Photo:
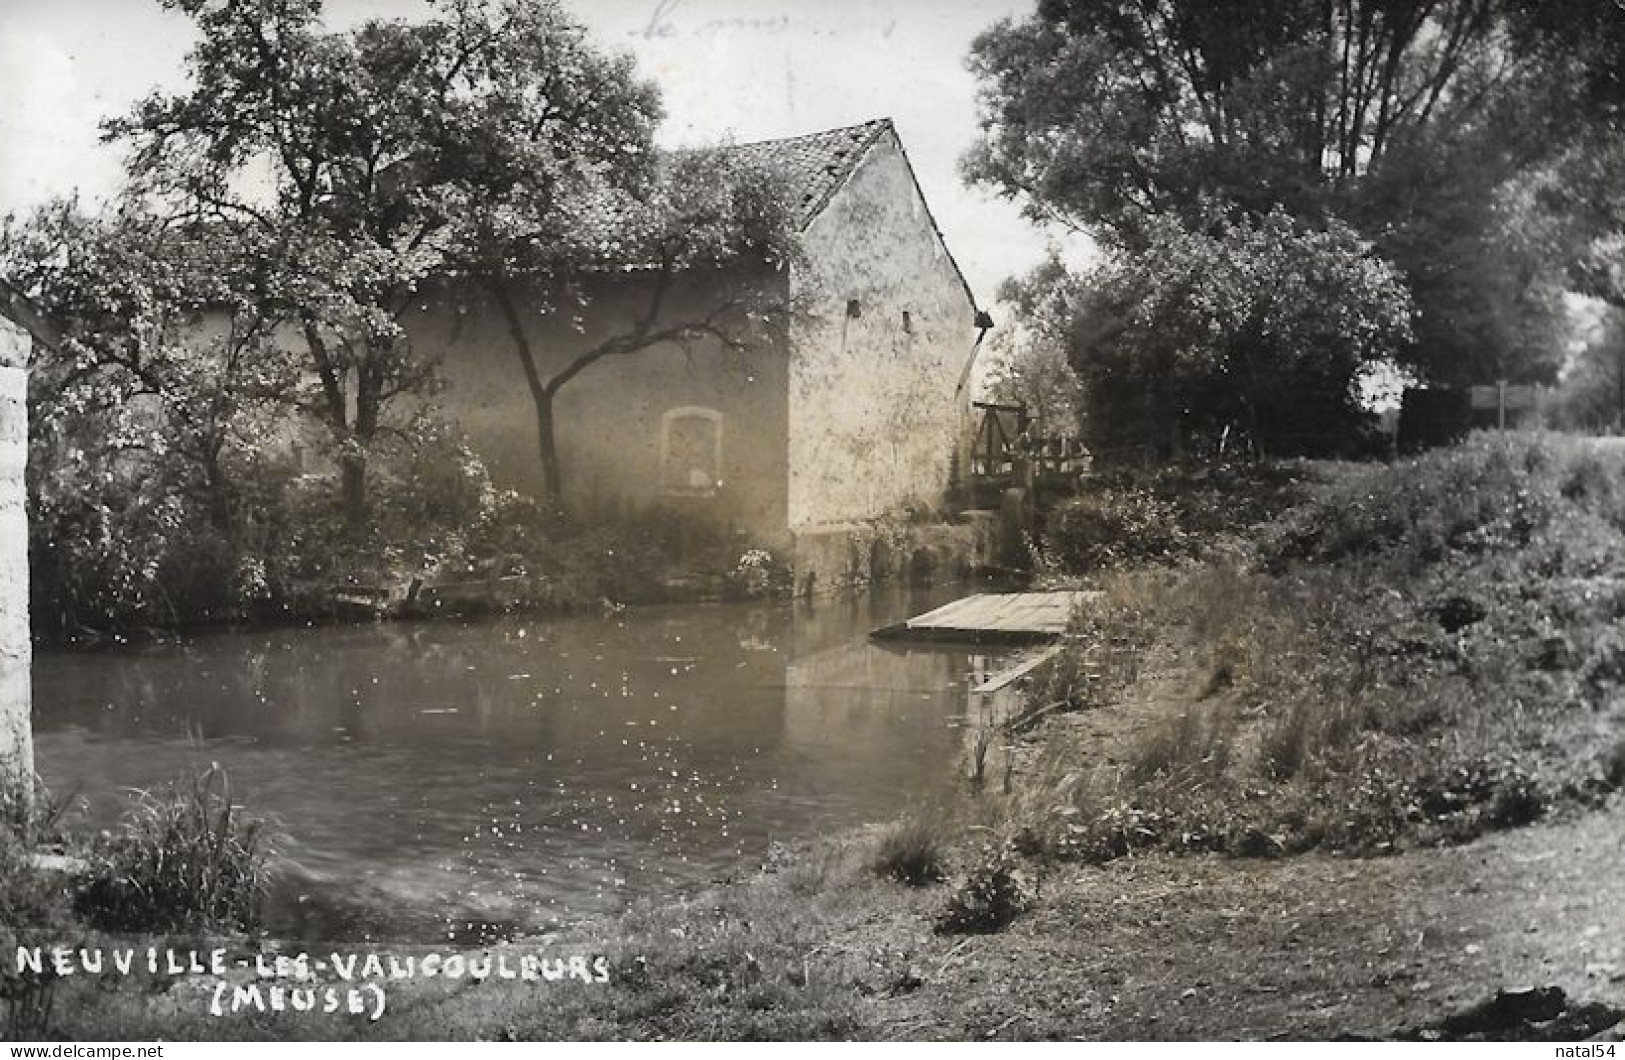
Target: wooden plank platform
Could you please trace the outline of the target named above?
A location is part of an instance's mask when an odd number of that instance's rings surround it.
[[[1053,640],[1065,632],[1074,609],[1084,602],[1099,597],[1099,592],[1079,591],[979,594],[962,598],[900,624],[872,631],[871,637],[881,640],[907,640],[993,644],[1019,644]]]

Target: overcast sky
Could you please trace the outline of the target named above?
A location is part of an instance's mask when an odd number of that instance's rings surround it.
[[[1014,205],[963,187],[956,164],[975,137],[975,83],[964,64],[973,36],[998,19],[1030,10],[1030,0],[566,0],[566,4],[609,48],[630,49],[664,91],[668,117],[661,137],[668,145],[768,138],[893,117],[938,222],[983,305],[992,303],[999,281],[1038,262],[1046,239],[1020,218]],[[0,212],[21,210],[75,189],[89,202],[104,198],[118,185],[118,153],[97,143],[97,121],[127,108],[156,85],[175,90],[184,84],[184,58],[192,40],[189,20],[162,9],[157,0],[0,0]],[[338,29],[371,17],[422,17],[424,0],[327,0],[327,24]]]

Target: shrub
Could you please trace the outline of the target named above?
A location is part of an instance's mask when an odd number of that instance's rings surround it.
[[[731,596],[742,599],[753,599],[783,595],[789,592],[792,580],[791,568],[767,551],[759,548],[753,548],[745,551],[727,574],[727,586]]]
[[[261,821],[240,821],[226,774],[214,765],[196,777],[158,792],[139,792],[118,833],[95,851],[88,880],[75,901],[78,913],[99,928],[120,931],[250,930],[258,925],[268,882],[270,853]]]
[[[1618,453],[1602,453],[1585,441],[1546,434],[1521,434],[1478,434],[1459,447],[1432,451],[1387,470],[1343,478],[1294,513],[1271,535],[1264,552],[1277,565],[1292,558],[1333,562],[1377,556],[1392,558],[1414,571],[1454,553],[1478,555],[1526,551],[1555,526],[1567,528],[1584,516],[1620,530],[1620,508],[1612,481],[1625,474],[1625,460]]]
[[[1625,737],[1621,737],[1604,753],[1601,765],[1602,779],[1605,787],[1610,791],[1625,787]]]
[[[876,875],[912,886],[922,886],[945,879],[946,843],[939,828],[919,818],[911,818],[893,825],[882,837],[870,866]]]
[[[406,441],[376,459],[370,486],[372,518],[379,530],[391,539],[404,540],[423,533],[425,529],[475,527],[488,518],[497,505],[499,495],[482,460],[472,450],[459,430],[428,413],[415,420],[405,433]]]
[[[949,895],[944,909],[937,919],[935,928],[942,933],[964,934],[997,932],[1010,923],[1030,906],[1032,899],[1031,889],[1012,854],[1002,849],[985,851],[960,884]]]
[[[1541,818],[1546,812],[1549,800],[1534,779],[1520,770],[1514,769],[1502,775],[1488,811],[1489,824],[1496,829],[1523,827]]]
[[[38,634],[67,637],[85,629],[130,628],[171,624],[199,617],[229,615],[233,606],[229,591],[235,579],[222,541],[203,520],[189,518],[185,499],[156,476],[138,489],[88,475],[82,492],[30,498],[31,611]]]
[[[1191,554],[1194,541],[1182,530],[1177,507],[1140,488],[1128,487],[1072,499],[1050,513],[1042,547],[1049,561],[1066,571],[1087,572],[1133,561],[1166,561]]]

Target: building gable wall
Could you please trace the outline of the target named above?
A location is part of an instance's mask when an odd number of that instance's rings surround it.
[[[789,522],[792,529],[869,519],[911,506],[938,507],[948,486],[953,455],[965,431],[966,395],[956,393],[959,378],[975,339],[975,304],[933,222],[896,135],[889,130],[871,149],[805,233],[806,265],[792,278],[793,297],[804,312],[793,332],[789,387]]]

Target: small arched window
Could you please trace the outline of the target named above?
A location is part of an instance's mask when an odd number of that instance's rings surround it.
[[[668,410],[662,417],[661,450],[662,486],[666,493],[689,495],[710,495],[722,484],[722,415],[714,409],[690,406]]]

